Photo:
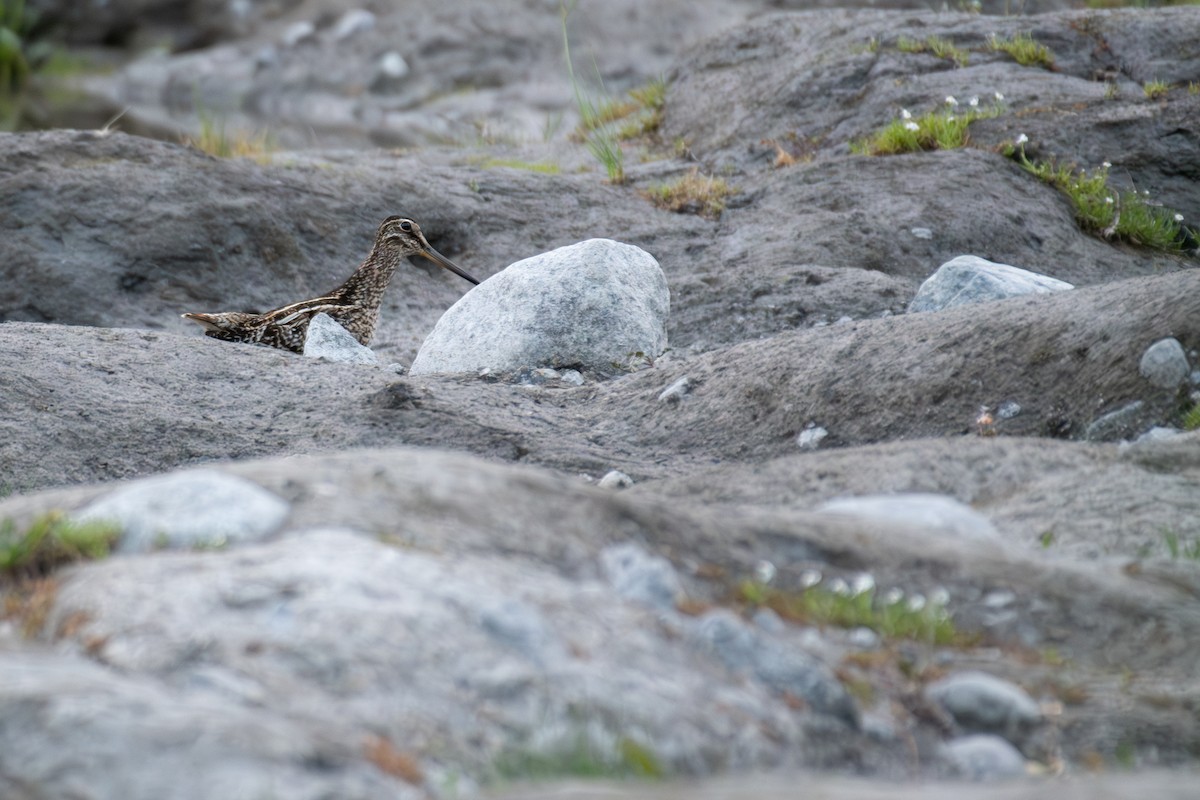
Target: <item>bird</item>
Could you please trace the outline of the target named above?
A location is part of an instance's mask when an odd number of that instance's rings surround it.
[[[433,248],[425,238],[417,222],[400,216],[389,216],[380,224],[371,253],[343,284],[325,295],[283,306],[261,314],[245,312],[185,313],[182,317],[203,326],[205,335],[220,340],[258,344],[303,353],[309,323],[316,314],[324,312],[349,331],[360,344],[367,345],[374,333],[384,292],[402,259],[419,254],[477,286],[479,281]]]

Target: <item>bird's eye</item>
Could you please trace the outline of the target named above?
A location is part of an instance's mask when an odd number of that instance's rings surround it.
[[[400,223],[400,227],[402,231],[407,232],[411,232],[412,228],[412,223],[406,220]]]

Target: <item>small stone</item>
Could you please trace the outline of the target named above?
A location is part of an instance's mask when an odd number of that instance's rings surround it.
[[[1005,401],[1000,404],[996,411],[996,416],[1001,419],[1012,419],[1019,415],[1023,408],[1017,403],[1013,401]]]
[[[1142,400],[1136,400],[1116,410],[1103,415],[1089,424],[1084,433],[1084,439],[1088,441],[1110,440],[1129,436],[1135,433],[1144,404]]]
[[[1069,290],[1074,288],[1072,284],[1009,265],[991,262],[973,255],[963,255],[941,265],[935,273],[922,284],[908,308],[909,313],[935,311],[962,305],[993,301],[1021,295]]]
[[[933,233],[931,229],[922,227],[915,227],[910,230],[910,232],[916,239],[929,240],[933,238]]]
[[[378,360],[374,352],[360,343],[344,328],[328,315],[322,312],[313,317],[308,327],[304,349],[304,356],[315,358],[322,358],[336,362],[366,364],[377,364]]]
[[[963,729],[975,732],[994,733],[1018,743],[1033,725],[1041,720],[1041,712],[1036,702],[1022,689],[1014,684],[979,671],[968,671],[955,674],[929,684],[925,690],[927,697],[941,705]]]
[[[940,754],[956,775],[975,781],[985,781],[1023,777],[1026,773],[1026,760],[1013,745],[1001,737],[987,734],[976,734],[955,739],[945,743],[940,748]]]
[[[1174,389],[1187,379],[1191,371],[1187,356],[1180,342],[1174,338],[1166,338],[1153,343],[1144,353],[1140,361],[1139,370],[1140,374],[1154,385],[1166,389]]]
[[[634,481],[629,475],[617,470],[611,470],[602,477],[597,484],[600,488],[609,489],[622,489],[633,485]]]
[[[605,548],[600,555],[600,561],[606,578],[620,596],[644,606],[663,611],[673,610],[678,599],[683,596],[682,584],[674,567],[666,558],[649,553],[637,544],[626,543]]]
[[[689,376],[683,376],[675,381],[658,395],[658,402],[673,404],[681,402],[684,396],[690,393],[692,387]]]
[[[796,442],[801,450],[812,451],[818,449],[823,439],[827,437],[828,431],[821,426],[810,425],[800,432],[797,436]]]
[[[585,382],[582,374],[578,370],[568,369],[562,372],[559,379],[564,383],[575,386],[582,386]]]
[[[880,645],[880,637],[874,630],[864,627],[858,627],[851,630],[847,637],[847,641],[850,646],[860,650],[874,650]]]
[[[334,27],[333,36],[336,41],[341,41],[363,32],[371,30],[375,26],[376,18],[372,12],[364,9],[353,9],[343,14]]]
[[[389,51],[380,58],[377,64],[374,76],[370,83],[370,91],[377,93],[388,93],[398,91],[403,84],[410,71],[410,67],[401,54],[395,51]]]
[[[290,48],[302,43],[313,40],[315,33],[315,26],[311,21],[303,20],[292,24],[285,29],[281,37],[281,41],[284,46]]]
[[[289,505],[274,494],[245,479],[213,470],[202,469],[169,474],[135,481],[96,500],[73,517],[80,522],[106,520],[118,524],[123,532],[118,550],[124,553],[147,552],[164,548],[222,547],[229,544],[260,541],[276,531],[289,513]]]
[[[1004,608],[1013,604],[1016,599],[1015,593],[1009,590],[996,590],[985,595],[982,601],[984,606],[990,609],[997,609]]]

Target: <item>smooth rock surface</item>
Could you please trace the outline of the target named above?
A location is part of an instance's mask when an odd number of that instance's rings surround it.
[[[989,781],[1020,778],[1026,776],[1026,762],[1020,751],[1002,737],[985,734],[978,734],[954,739],[941,745],[941,755],[957,775],[976,781]]]
[[[469,293],[447,311],[424,342],[412,364],[410,374],[470,372],[482,369],[513,370],[528,366],[575,367],[606,375],[643,357],[654,359],[666,348],[670,299],[665,277],[655,258],[639,248],[605,239],[593,239],[517,262]]]
[[[366,364],[378,364],[378,358],[371,349],[361,344],[344,328],[327,314],[319,313],[313,317],[308,326],[303,355],[314,358],[323,358],[335,362]]]
[[[1187,356],[1180,342],[1174,337],[1159,340],[1146,349],[1139,363],[1139,373],[1154,385],[1166,389],[1176,388],[1187,379],[1191,371]]]
[[[1036,702],[1020,687],[986,673],[973,671],[954,674],[929,684],[926,688],[927,695],[947,710],[958,724],[968,731],[998,734],[1019,745],[1031,728],[1041,720],[1041,712]]]
[[[75,517],[81,521],[103,520],[117,523],[123,530],[118,550],[125,553],[146,552],[161,549],[209,548],[258,541],[276,531],[287,515],[289,506],[280,498],[249,481],[212,470],[200,469],[140,480],[116,489],[86,506]]]
[[[994,263],[972,255],[962,255],[942,264],[920,287],[908,308],[909,313],[941,310],[949,307],[994,301],[1016,296],[1074,289],[1073,284],[1006,264]]]
[[[915,494],[884,495],[838,498],[823,503],[815,509],[819,513],[849,516],[862,520],[887,520],[945,535],[980,541],[996,541],[1000,537],[988,517],[952,498],[938,495],[913,493]]]

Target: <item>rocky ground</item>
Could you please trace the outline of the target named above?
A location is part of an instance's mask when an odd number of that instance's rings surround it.
[[[624,144],[627,182],[612,184],[579,141],[557,2],[338,5],[330,2],[59,4],[43,1],[44,29],[118,66],[71,80],[97,118],[128,109],[115,126],[0,135],[0,516],[10,537],[51,512],[120,522],[119,554],[37,579],[0,577],[0,794],[7,798],[790,796],[800,781],[828,797],[1192,797],[1200,742],[1196,641],[1200,632],[1200,433],[1181,431],[1200,382],[1200,277],[1193,252],[1154,250],[1081,230],[1068,200],[1004,154],[1024,134],[1026,154],[1095,169],[1189,221],[1200,219],[1200,16],[1191,7],[1096,10],[983,7],[984,14],[841,8],[797,12],[789,2],[580,4],[566,20],[577,67],[593,63],[613,96],[664,75],[667,93],[659,127]],[[372,365],[340,363],[206,338],[180,312],[267,309],[335,287],[366,256],[379,220],[397,212],[417,219],[433,245],[482,280],[550,249],[602,237],[637,246],[655,258],[670,290],[666,353],[620,354],[610,370],[533,363],[456,373],[407,373],[427,335],[470,286],[427,263],[402,267],[387,293]],[[1069,282],[1075,289],[906,314],[919,286],[945,262],[969,254]],[[947,96],[999,105],[961,150],[862,156],[850,146],[898,117],[943,107]],[[650,190],[696,170],[734,187],[721,214],[672,213],[651,203]],[[233,130],[272,130],[278,146],[256,158],[217,158],[178,142],[216,114]],[[1054,67],[1022,66],[987,41],[1027,32],[1053,52]],[[1143,364],[1148,347],[1172,338],[1182,345],[1183,379],[1163,384]],[[970,54],[965,64],[898,46],[937,35]],[[495,281],[471,291],[472,310],[520,303]]]

